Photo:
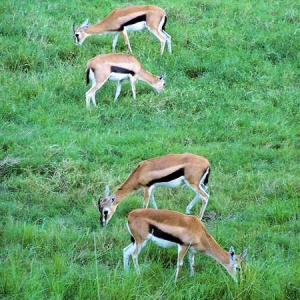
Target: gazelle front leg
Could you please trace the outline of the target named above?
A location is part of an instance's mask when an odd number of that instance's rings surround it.
[[[144,196],[144,201],[143,208],[148,208],[150,195],[149,190],[149,188],[148,187],[144,187],[144,194],[143,198]]]
[[[185,246],[178,245],[178,252],[177,267],[176,272],[175,279],[174,281],[176,282],[180,275],[181,270],[183,265],[183,260],[187,250],[187,247]]]
[[[191,251],[189,251],[189,258],[190,272],[190,276],[194,276],[194,253]]]
[[[116,33],[114,36],[113,40],[112,47],[113,52],[115,52],[115,49],[118,41],[119,33]]]
[[[125,42],[125,43],[127,46],[131,54],[132,52],[131,46],[130,44],[126,29],[125,28],[124,26],[123,32],[122,30],[120,33],[122,36]]]
[[[158,209],[157,205],[154,198],[154,188],[152,188],[150,187],[149,191],[150,189],[149,195],[150,193],[149,197],[151,204],[154,209]]]
[[[129,80],[130,80],[132,92],[134,100],[136,99],[136,91],[135,82],[136,80],[134,76],[130,75]]]
[[[117,86],[116,92],[114,100],[115,102],[117,100],[120,94],[123,80],[119,80]]]

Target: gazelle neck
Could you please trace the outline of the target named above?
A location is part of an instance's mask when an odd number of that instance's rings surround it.
[[[221,264],[227,269],[228,265],[229,265],[230,257],[229,252],[224,249],[223,249],[213,238],[209,239],[209,248],[208,246],[205,252]]]
[[[91,35],[106,33],[110,31],[110,30],[106,28],[105,24],[106,23],[102,21],[98,23],[90,26],[85,30],[86,34]]]
[[[134,175],[134,173],[132,173],[119,187],[115,192],[114,194],[116,195],[115,205],[119,204],[121,201],[131,193],[139,188],[134,182],[136,182],[137,181],[131,179]]]
[[[156,75],[154,75],[142,68],[141,69],[138,75],[138,79],[147,83],[151,85],[153,85],[157,82],[158,78]]]

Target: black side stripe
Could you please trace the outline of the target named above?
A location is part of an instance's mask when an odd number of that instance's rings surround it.
[[[141,15],[130,20],[121,25],[117,30],[119,31],[123,31],[125,26],[127,26],[135,24],[141,22],[146,21],[146,14],[142,14],[144,15]]]
[[[181,168],[172,173],[160,178],[154,179],[152,181],[148,182],[147,186],[149,187],[154,184],[160,182],[169,182],[182,176],[184,176],[184,168]]]
[[[132,76],[136,75],[134,74],[136,73],[131,70],[124,68],[116,66],[111,66],[111,72],[123,74],[131,74]]]
[[[177,244],[183,245],[183,244],[182,240],[168,233],[161,230],[154,225],[150,224],[149,225],[149,233],[158,238],[162,238],[161,239],[176,243]]]

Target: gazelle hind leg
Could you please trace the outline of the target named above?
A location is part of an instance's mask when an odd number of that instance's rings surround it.
[[[166,40],[165,34],[163,33],[162,29],[158,29],[148,24],[148,27],[147,27],[151,33],[153,33],[159,40],[161,44],[160,54],[163,55],[164,50],[165,46]]]
[[[96,102],[95,97],[96,91],[101,88],[104,83],[105,82],[101,82],[96,84],[86,92],[86,105],[88,109],[90,105],[90,101],[91,99],[94,105],[95,106],[96,106]]]
[[[163,30],[162,31],[163,35],[164,34],[167,44],[168,48],[168,52],[171,53],[172,53],[171,37],[170,35]]]
[[[190,211],[193,207],[200,199],[200,197],[198,193],[196,193],[196,195],[188,205],[187,204],[186,210],[186,214],[190,214]]]
[[[135,242],[136,246],[132,254],[132,257],[135,268],[138,275],[142,274],[141,273],[139,267],[138,260],[138,256],[142,249],[143,249],[147,242],[147,240],[143,241],[145,242],[139,243]]]

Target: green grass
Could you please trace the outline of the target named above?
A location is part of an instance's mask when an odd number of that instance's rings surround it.
[[[93,24],[116,7],[142,3],[115,1],[76,1],[68,2],[7,0],[0,3],[0,49],[1,53],[0,70],[0,215],[0,299],[256,299],[300,299],[299,239],[300,225],[299,219],[300,97],[300,54],[299,4],[297,0],[279,1],[230,0],[226,1],[169,1],[151,2],[165,8],[168,14],[167,32],[172,36],[173,54],[159,55],[159,42],[148,32],[128,33],[134,53],[147,70],[155,74],[165,74],[167,85],[163,93],[155,94],[143,82],[137,83],[137,101],[132,99],[129,83],[125,84],[117,102],[113,101],[116,83],[108,82],[96,95],[98,106],[90,110],[85,109],[85,67],[87,60],[98,54],[111,52],[112,36],[91,37],[79,48],[72,43],[72,23],[80,24],[88,17]],[[182,277],[175,286],[173,282],[176,265],[176,249],[163,249],[149,244],[140,255],[141,277],[136,276],[132,262],[128,273],[123,272],[122,249],[131,242],[125,225],[127,213],[142,205],[141,194],[134,194],[122,203],[107,228],[100,228],[98,213],[91,204],[103,194],[106,183],[114,190],[141,160],[165,154],[190,152],[207,156],[212,166],[209,188],[210,198],[206,213],[215,213],[215,218],[205,218],[205,225],[221,246],[228,249],[232,244],[239,253],[250,244],[246,276],[240,285],[235,285],[223,268],[210,258],[200,254],[196,258],[196,274],[192,279],[188,275],[188,265],[184,266]],[[172,189],[161,188],[155,192],[158,207],[183,211],[194,194],[186,188]],[[121,38],[117,46],[118,52],[128,52]],[[197,206],[193,211],[196,215],[201,207]]]

